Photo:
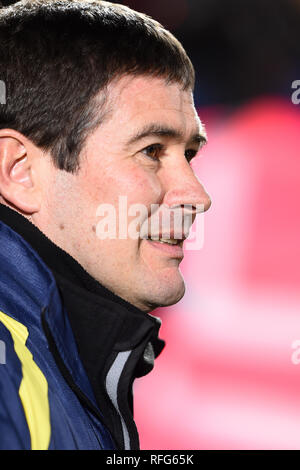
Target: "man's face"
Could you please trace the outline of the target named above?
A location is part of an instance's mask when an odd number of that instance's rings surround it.
[[[110,86],[108,104],[111,113],[88,138],[80,160],[81,164],[78,173],[72,174],[59,170],[53,171],[47,191],[46,210],[37,225],[56,243],[75,258],[92,276],[105,286],[140,309],[148,311],[158,306],[174,304],[184,295],[184,283],[178,267],[183,257],[182,243],[178,246],[128,236],[120,239],[118,230],[122,222],[119,218],[120,195],[126,201],[127,211],[134,204],[142,204],[147,210],[140,219],[139,229],[147,218],[151,219],[151,205],[156,204],[160,207],[203,204],[206,211],[210,204],[210,199],[193,172],[188,161],[197,151],[204,132],[194,107],[191,91],[183,91],[179,84],[166,84],[165,80],[146,76],[136,77],[127,76]],[[116,208],[117,219],[116,226],[116,238],[99,239],[100,209],[104,203]],[[120,218],[129,225],[135,217],[123,211]]]

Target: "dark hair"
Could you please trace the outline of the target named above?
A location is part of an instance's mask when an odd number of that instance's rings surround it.
[[[179,82],[184,89],[194,88],[194,69],[185,51],[177,39],[152,18],[123,6],[102,1],[42,0],[28,1],[24,0],[0,10],[0,78],[6,85],[6,105],[0,105],[0,128],[12,128],[20,132],[41,148],[50,152],[57,167],[74,173],[79,167],[79,155],[88,133],[98,125],[103,117],[106,87],[115,78],[126,74],[141,75],[146,74],[164,78],[169,82]]]

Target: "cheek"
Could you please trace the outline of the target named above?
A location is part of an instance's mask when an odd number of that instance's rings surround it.
[[[101,174],[94,174],[90,178],[86,179],[85,184],[89,199],[94,201],[95,205],[99,204],[102,202],[110,203],[116,205],[120,196],[127,196],[129,204],[140,203],[147,205],[154,203],[159,203],[162,197],[162,188],[161,183],[157,175],[153,172],[148,171],[143,168],[133,165],[119,165],[116,169],[111,168],[110,171],[105,171]]]
[[[147,206],[154,203],[159,203],[162,197],[162,186],[157,174],[152,171],[148,171],[144,168],[138,167],[134,167],[129,171],[128,171],[126,180],[124,180],[124,187],[122,184],[122,190],[124,191],[124,195],[128,195],[128,200],[133,203],[141,203],[147,205]]]

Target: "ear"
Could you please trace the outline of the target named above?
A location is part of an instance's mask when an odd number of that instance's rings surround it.
[[[40,193],[38,185],[37,174],[38,163],[34,145],[21,134],[16,131],[9,129],[2,129],[0,132],[0,193],[7,203],[14,206],[18,210],[27,214],[32,214],[39,211],[41,202],[40,197]]]

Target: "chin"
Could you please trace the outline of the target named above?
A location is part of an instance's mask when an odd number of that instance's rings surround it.
[[[144,300],[148,307],[148,311],[152,310],[159,307],[165,307],[170,306],[175,304],[181,300],[185,293],[185,285],[183,279],[178,282],[174,283],[174,282],[170,285],[165,285],[161,284],[155,288],[151,289],[151,296],[149,291],[146,298],[146,294]]]

